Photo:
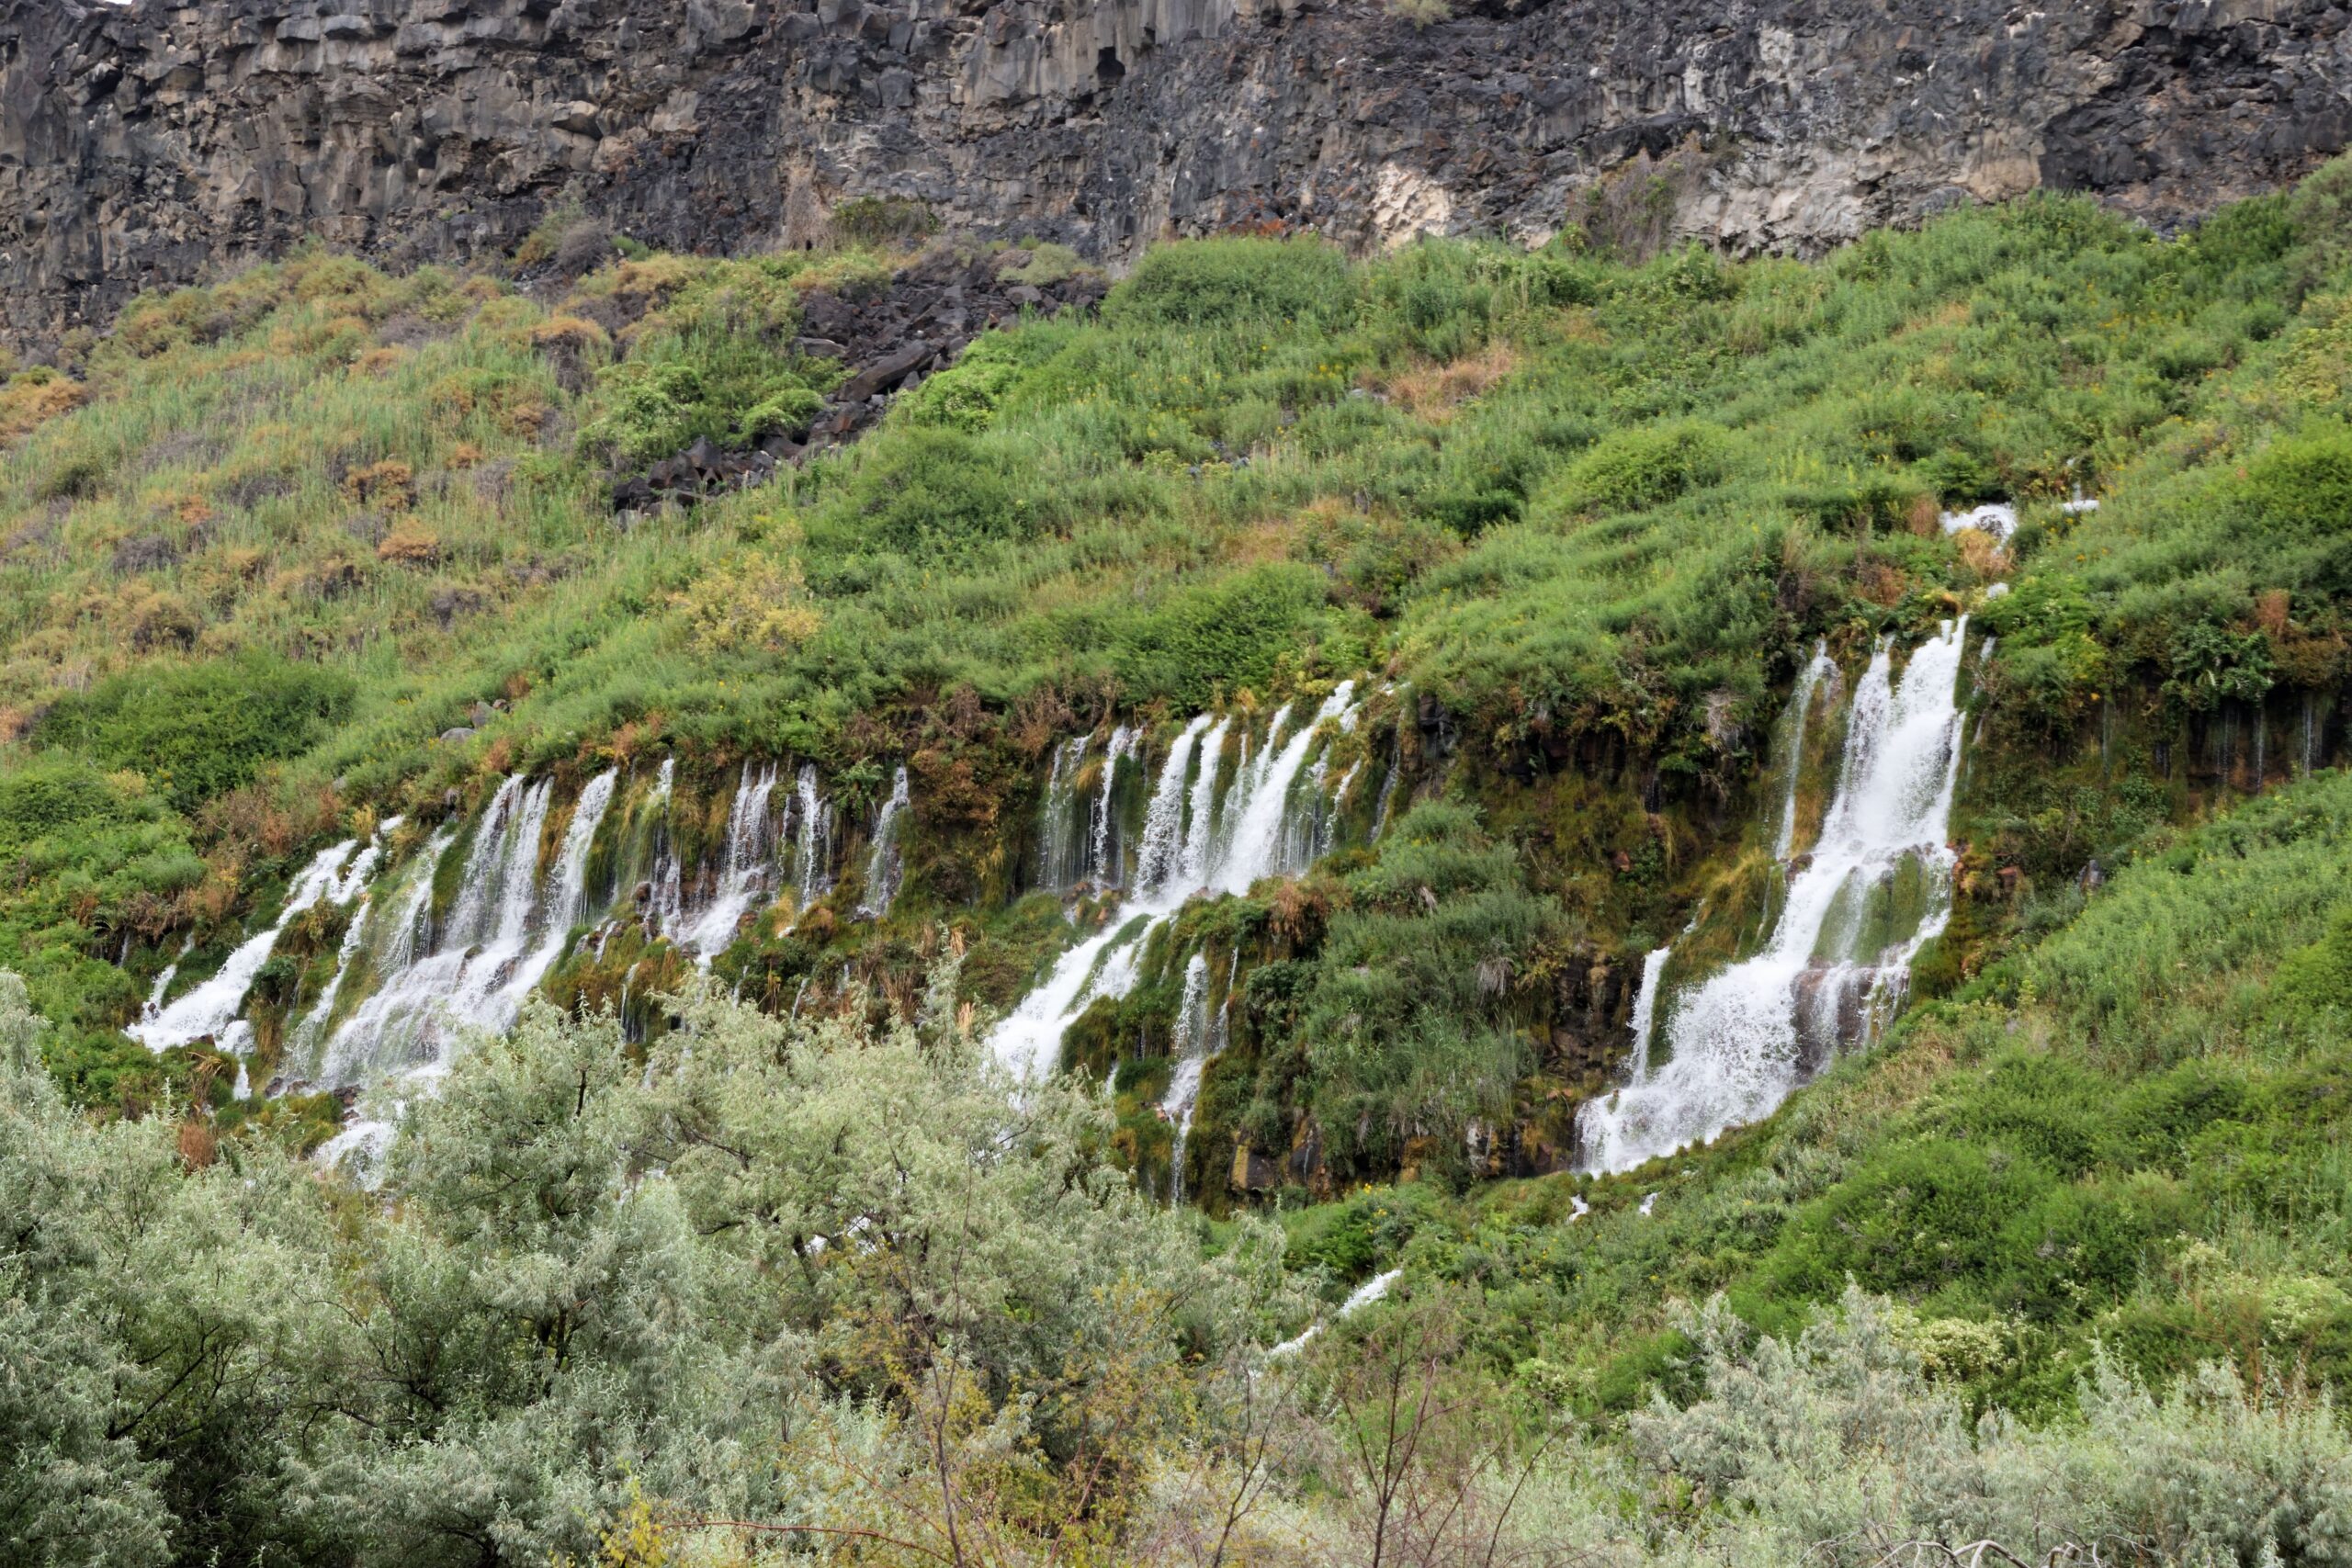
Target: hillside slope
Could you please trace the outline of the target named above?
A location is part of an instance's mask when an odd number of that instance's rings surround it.
[[[820,1550],[842,1562],[1207,1562],[1206,1517],[1266,1562],[1778,1560],[1877,1562],[1915,1538],[2150,1562],[2335,1562],[2352,1461],[2331,1406],[2352,1324],[2336,1102],[2346,990],[2346,592],[2352,588],[2352,171],[2335,167],[2165,238],[2075,198],[2038,197],[1867,237],[1816,262],[1430,240],[1363,262],[1316,240],[1236,236],[1156,248],[1113,288],[1063,246],[934,240],[718,259],[643,252],[548,290],[432,266],[396,276],[325,249],[133,305],[83,356],[0,384],[0,1348],[55,1400],[0,1404],[28,1465],[0,1523],[66,1562],[719,1562]]]

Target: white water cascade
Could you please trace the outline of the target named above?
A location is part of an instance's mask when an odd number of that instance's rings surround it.
[[[833,809],[821,795],[814,764],[803,764],[797,776],[794,809],[797,825],[795,882],[799,908],[805,908],[831,886]]]
[[[1205,713],[1193,718],[1175,739],[1162,771],[1163,781],[1173,777],[1179,787],[1156,789],[1148,807],[1138,863],[1138,879],[1144,886],[1159,886],[1182,877],[1186,853],[1186,801],[1182,787],[1202,738],[1214,720]],[[1215,781],[1214,766],[1202,771],[1212,792]],[[1205,821],[1207,807],[1203,805],[1197,814]],[[1213,755],[1218,748],[1213,743],[1208,750]]]
[[[1241,755],[1219,794],[1223,751],[1234,721],[1194,719],[1180,736],[1161,766],[1146,815],[1145,847],[1133,897],[1095,933],[1064,952],[1047,975],[996,1028],[989,1042],[997,1058],[1023,1078],[1054,1071],[1066,1028],[1098,997],[1121,997],[1132,987],[1147,939],[1195,892],[1241,893],[1261,877],[1305,869],[1284,852],[1295,838],[1284,832],[1293,790],[1329,722],[1353,719],[1354,682],[1343,681],[1308,720],[1288,728],[1292,705],[1276,710],[1254,763],[1249,758],[1249,732],[1243,731]]]
[[[1654,1032],[1658,990],[1664,968],[1673,950],[1670,944],[1652,950],[1645,957],[1634,1007],[1632,1022],[1634,1036],[1630,1058],[1630,1082],[1637,1086],[1646,1081],[1649,1074],[1651,1043]]]
[[[157,1053],[209,1037],[225,1046],[252,985],[286,926],[297,916],[324,899],[344,906],[357,896],[380,851],[373,842],[363,850],[356,840],[344,841],[320,852],[292,882],[277,921],[233,950],[216,973],[180,998],[129,1027],[126,1032]]]
[[[1081,875],[1099,888],[1112,888],[1122,885],[1122,859],[1116,830],[1116,788],[1121,762],[1132,759],[1140,744],[1140,730],[1123,726],[1115,728],[1107,747],[1091,814],[1087,861]]]
[[[888,915],[903,878],[903,859],[898,841],[900,821],[910,802],[907,768],[902,764],[897,768],[891,793],[880,808],[874,831],[865,875],[865,892],[857,912],[871,919]]]
[[[165,998],[181,964],[194,946],[193,933],[185,938],[177,953],[156,976],[141,1011],[141,1021],[152,1022],[159,1017],[163,1010]]]
[[[333,1032],[319,1073],[323,1082],[344,1084],[391,1074],[439,1074],[458,1031],[470,1027],[497,1032],[511,1026],[525,998],[560,955],[573,928],[584,915],[587,862],[595,834],[616,790],[616,775],[607,771],[583,788],[547,877],[540,876],[541,840],[550,805],[552,781],[507,777],[483,816],[461,874],[460,892],[445,922],[430,920],[431,888],[437,863],[453,840],[441,834],[410,869],[410,880],[391,919],[367,937],[381,982]]]
[[[1801,777],[1804,770],[1804,741],[1809,713],[1816,695],[1826,683],[1834,694],[1840,674],[1837,664],[1826,656],[1826,639],[1818,640],[1813,657],[1800,673],[1791,701],[1791,716],[1783,808],[1774,851],[1775,858],[1787,861],[1793,843]]]
[[[1913,954],[1942,929],[1949,913],[1953,855],[1945,841],[1962,742],[1959,682],[1965,616],[1915,649],[1899,682],[1892,679],[1892,642],[1883,642],[1854,693],[1837,790],[1810,859],[1791,872],[1780,919],[1763,950],[1678,995],[1668,1026],[1668,1060],[1584,1110],[1579,1122],[1589,1163],[1598,1172],[1624,1170],[1769,1114],[1846,1038],[1866,1033],[1900,998]]]
[[[1331,1315],[1333,1321],[1343,1320],[1384,1299],[1402,1273],[1401,1269],[1391,1269],[1370,1279],[1352,1292]],[[1296,1355],[1320,1334],[1324,1324],[1320,1320],[1309,1325],[1297,1336],[1267,1350],[1268,1359],[1283,1359]]]
[[[1037,886],[1057,893],[1066,893],[1079,883],[1082,874],[1082,849],[1078,840],[1079,827],[1077,781],[1092,738],[1082,735],[1057,745],[1041,807],[1036,866]]]
[[[1195,952],[1187,964],[1182,996],[1175,1022],[1170,1055],[1177,1061],[1159,1112],[1175,1129],[1171,1168],[1171,1192],[1176,1201],[1182,1199],[1184,1150],[1211,1045],[1207,1002],[1208,970],[1205,952]]]
[[[735,941],[743,917],[771,893],[775,865],[775,836],[769,806],[777,782],[777,766],[773,761],[763,764],[745,763],[730,809],[717,890],[702,915],[683,932],[680,944],[693,953],[699,967],[707,969],[713,958]]]

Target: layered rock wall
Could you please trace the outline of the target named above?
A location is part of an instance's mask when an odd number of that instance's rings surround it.
[[[1059,238],[1115,265],[1157,237],[1259,224],[1320,231],[1361,248],[1427,230],[1542,235],[1571,219],[1645,242],[1698,233],[1736,249],[1818,250],[1870,226],[2043,186],[2085,189],[2161,225],[2298,175],[2352,138],[2352,34],[2335,0],[2102,0],[2035,8],[1974,0],[1487,0],[1419,29],[1367,0],[221,0],[198,4],[0,0],[0,312],[19,343],[105,317],[139,288],[188,280],[313,236],[396,263],[509,250],[551,209],[574,204],[644,243],[698,250],[815,243],[845,197],[918,199],[953,230]]]

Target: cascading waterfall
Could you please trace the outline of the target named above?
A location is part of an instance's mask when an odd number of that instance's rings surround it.
[[[773,761],[760,766],[746,762],[730,809],[717,891],[701,916],[684,931],[679,942],[704,968],[736,938],[742,918],[770,893],[775,869],[775,843],[769,806],[777,780],[777,767]]]
[[[1276,710],[1254,764],[1250,761],[1247,730],[1234,773],[1220,799],[1216,784],[1230,719],[1220,719],[1204,731],[1197,718],[1179,738],[1160,769],[1146,815],[1148,847],[1135,895],[1102,930],[1064,952],[1045,978],[1000,1022],[989,1042],[997,1058],[1022,1077],[1053,1071],[1067,1026],[1098,997],[1121,997],[1132,987],[1147,940],[1193,892],[1240,893],[1261,877],[1304,869],[1305,862],[1292,858],[1297,835],[1284,832],[1293,790],[1326,723],[1354,715],[1353,681],[1341,682],[1306,723],[1289,728],[1290,704]],[[1161,870],[1181,817],[1183,851],[1170,875]]]
[[[796,780],[794,813],[797,821],[796,885],[799,908],[805,908],[831,886],[832,808],[820,794],[814,764],[803,764]]]
[[[1915,649],[1898,684],[1892,679],[1892,641],[1882,642],[1853,698],[1837,790],[1811,859],[1791,875],[1778,924],[1764,950],[1680,993],[1668,1022],[1669,1058],[1647,1076],[1586,1107],[1579,1123],[1589,1165],[1597,1171],[1623,1170],[1770,1113],[1842,1038],[1864,1032],[1899,1000],[1913,954],[1948,919],[1953,859],[1946,837],[1960,751],[1959,681],[1967,619],[1964,615]],[[1858,1032],[1847,1016],[1858,1002],[1866,1015]]]
[[[903,874],[903,858],[898,844],[899,823],[910,802],[908,770],[901,764],[896,771],[891,794],[881,807],[875,827],[865,875],[865,893],[858,913],[876,919],[887,915],[897,895]]]
[[[1652,950],[1645,957],[1634,1007],[1632,1021],[1634,1035],[1630,1062],[1630,1083],[1638,1087],[1649,1077],[1651,1043],[1654,1032],[1658,988],[1664,969],[1673,950],[1670,944]]]
[[[362,948],[375,903],[372,889],[368,901],[347,923],[330,977],[311,1009],[299,1021],[291,1033],[288,1055],[290,1060],[308,1060],[317,1046],[321,1031],[332,1015],[353,956]],[[396,815],[379,823],[373,835],[371,848],[379,852],[406,819]],[[356,865],[345,876],[356,897],[366,872],[373,870],[375,857],[371,856],[366,867]]]
[[[1209,715],[1195,716],[1175,739],[1162,772],[1162,787],[1156,789],[1147,808],[1137,874],[1142,886],[1156,886],[1182,878],[1186,856],[1186,802],[1182,788],[1203,735],[1214,722]],[[1203,768],[1203,774],[1214,788],[1214,762]],[[1201,807],[1195,814],[1205,818],[1206,807]],[[1164,787],[1171,778],[1178,787]]]
[[[1330,853],[1335,847],[1341,817],[1363,762],[1360,759],[1349,766],[1330,792],[1326,808],[1318,813],[1310,859],[1320,859]]]
[[[1182,859],[1178,868],[1179,880],[1195,889],[1206,882],[1216,848],[1216,807],[1217,777],[1232,720],[1220,718],[1200,741],[1200,765],[1187,803]],[[1233,793],[1238,795],[1243,788],[1242,777],[1248,771],[1248,739],[1246,731],[1242,738]],[[1173,781],[1181,791],[1182,780]]]
[[[512,1024],[525,998],[560,955],[575,925],[584,917],[587,862],[595,834],[616,790],[616,775],[607,771],[582,789],[548,877],[540,876],[541,842],[551,802],[552,780],[505,779],[482,818],[461,874],[461,892],[447,919],[435,929],[429,916],[435,865],[454,839],[438,837],[439,852],[424,857],[398,915],[380,935],[376,967],[381,982],[333,1032],[321,1070],[327,1082],[340,1084],[403,1072],[437,1074],[459,1029],[502,1031]]]
[[[1385,830],[1390,817],[1395,792],[1403,772],[1403,734],[1405,720],[1400,710],[1393,733],[1390,761],[1376,803],[1369,837],[1376,842]]]
[[[1816,694],[1827,682],[1833,690],[1838,675],[1838,668],[1826,652],[1826,639],[1818,640],[1813,656],[1800,674],[1791,702],[1792,714],[1786,783],[1782,813],[1774,851],[1775,858],[1786,861],[1793,845],[1800,782],[1804,768],[1804,740],[1808,715]]]
[[[251,987],[288,924],[320,902],[355,908],[325,985],[290,1024],[281,1064],[286,1079],[334,1087],[379,1084],[395,1105],[441,1074],[461,1030],[504,1031],[570,945],[575,929],[602,921],[605,912],[588,886],[590,860],[621,787],[617,770],[589,780],[553,843],[554,780],[508,776],[471,824],[444,823],[414,854],[376,876],[400,818],[385,820],[365,845],[350,840],[319,852],[294,880],[272,925],[239,944],[212,976],[167,1001],[187,948],[161,973],[130,1033],[157,1051],[209,1038],[223,1051],[243,1055],[253,1037],[243,1014]],[[646,921],[705,965],[735,938],[745,914],[788,885],[807,904],[833,885],[835,810],[821,795],[814,765],[799,768],[790,810],[776,811],[777,765],[749,762],[740,777],[717,866],[698,875],[678,863],[665,829],[676,763],[668,758],[628,819],[652,827],[643,844],[626,823],[616,840],[619,887],[630,886],[641,864],[651,887],[639,897]],[[885,913],[903,879],[900,840],[909,797],[907,771],[900,767],[876,821],[864,914]],[[379,1121],[353,1128],[333,1150],[371,1145],[390,1130]],[[436,912],[435,884],[458,889],[452,908]],[[781,849],[794,850],[787,884]],[[463,846],[463,864],[446,863]]]
[[[180,965],[193,947],[194,938],[191,932],[184,941],[177,953],[156,976],[141,1011],[141,1022],[152,1022],[159,1017],[171,984],[175,977]]]
[[[1211,1045],[1207,1001],[1208,970],[1205,952],[1196,952],[1187,963],[1182,994],[1170,1049],[1176,1065],[1159,1112],[1175,1128],[1171,1161],[1171,1199],[1181,1202],[1185,1146]]]
[[[129,1027],[126,1032],[157,1053],[209,1037],[224,1048],[236,1049],[245,1030],[235,1029],[250,987],[287,925],[299,915],[323,900],[345,906],[356,897],[381,851],[372,842],[364,849],[353,839],[322,851],[293,881],[277,920],[271,926],[236,947],[215,974],[173,1002]]]
[[[1080,881],[1083,852],[1080,842],[1076,781],[1092,738],[1080,736],[1057,745],[1041,808],[1036,872],[1038,886],[1058,893],[1067,893]]]
[[[1141,739],[1139,730],[1123,726],[1115,728],[1107,748],[1091,815],[1087,861],[1081,874],[1099,889],[1115,888],[1123,884],[1121,846],[1118,842],[1116,818],[1116,789],[1121,762],[1133,757]]]

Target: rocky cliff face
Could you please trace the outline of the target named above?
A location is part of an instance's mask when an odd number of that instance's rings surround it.
[[[1154,238],[1255,223],[1317,230],[1361,247],[1429,230],[1544,234],[1569,219],[1645,243],[1693,232],[1737,248],[1818,249],[1872,225],[2042,186],[2086,189],[2161,224],[2300,173],[2352,136],[2352,34],[2336,0],[2092,0],[2036,9],[1993,0],[1486,0],[1418,30],[1369,0],[332,0],[0,1],[0,302],[10,335],[31,342],[108,313],[130,294],[316,236],[398,263],[511,248],[550,207],[572,201],[643,242],[691,250],[812,243],[846,197],[914,197],[954,230],[1054,236],[1115,264]]]

